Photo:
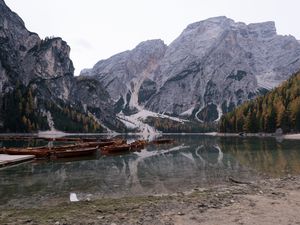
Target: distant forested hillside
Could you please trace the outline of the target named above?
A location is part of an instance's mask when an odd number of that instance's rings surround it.
[[[99,123],[90,115],[82,111],[79,107],[71,106],[58,99],[55,102],[50,99],[43,99],[37,97],[39,93],[30,86],[26,88],[24,85],[17,83],[14,91],[5,94],[0,102],[0,115],[3,120],[3,124],[0,127],[0,132],[36,132],[42,130],[46,130],[50,129],[46,111],[50,113],[56,129],[68,132],[103,132],[103,129]]]
[[[300,71],[280,86],[263,96],[259,97],[254,100],[246,102],[231,112],[223,116],[220,121],[220,132],[249,132],[253,133],[258,132],[275,132],[277,128],[281,128],[285,132],[300,132]]]

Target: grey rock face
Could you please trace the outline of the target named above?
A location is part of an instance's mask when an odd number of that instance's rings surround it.
[[[34,80],[41,79],[49,79],[69,75],[73,75],[74,69],[72,62],[69,57],[70,47],[60,38],[46,38],[45,40],[41,40],[38,35],[27,30],[24,23],[18,15],[13,12],[1,0],[0,11],[0,31],[1,53],[0,57],[2,68],[0,71],[1,80],[5,80],[13,86],[16,80],[21,81],[26,86]],[[1,93],[6,92],[2,88]]]
[[[167,47],[157,41],[151,42],[151,51],[143,44],[138,46],[135,50],[117,55],[97,63],[93,69],[83,72],[95,76],[104,86],[117,102],[119,96],[124,96],[128,93],[138,92],[131,87],[136,83],[142,83],[134,86],[139,88],[138,103],[143,105],[146,109],[156,112],[169,114],[175,116],[187,116],[198,120],[212,121],[218,119],[222,113],[228,112],[235,106],[281,83],[300,68],[300,44],[294,37],[277,35],[274,22],[251,24],[237,23],[225,17],[217,17],[191,24],[184,30],[180,36]],[[150,65],[155,65],[147,70],[147,74],[142,72]],[[137,54],[143,52],[142,48],[150,54]],[[131,94],[126,101],[130,101]]]
[[[259,94],[262,89],[269,89],[274,87],[286,79],[300,68],[300,45],[294,37],[277,35],[275,26],[273,22],[269,22],[257,24],[252,24],[236,23],[232,20],[225,17],[217,17],[189,25],[177,39],[169,46],[163,59],[155,72],[154,80],[158,84],[160,88],[147,104],[148,109],[158,112],[163,112],[175,115],[179,115],[190,109],[189,113],[192,113],[198,118],[206,107],[212,104],[217,106],[219,112],[226,112],[232,105],[236,105]],[[202,116],[202,120],[213,120],[219,117],[210,118]],[[177,98],[171,98],[177,93]]]
[[[4,94],[13,91],[17,83],[27,87],[33,88],[39,100],[52,101],[54,105],[59,101],[60,103],[73,106],[77,109],[81,109],[87,113],[93,113],[101,123],[105,121],[112,127],[118,125],[109,96],[101,84],[92,78],[86,79],[78,79],[73,75],[74,71],[73,63],[69,57],[70,52],[70,48],[65,41],[60,38],[48,38],[41,40],[38,35],[27,30],[21,18],[7,7],[3,0],[0,0],[0,106],[2,106]],[[1,115],[6,112],[1,112],[2,107],[0,107],[0,127],[4,124]]]
[[[81,76],[76,78],[76,80],[71,88],[70,101],[78,105],[82,105],[85,111],[93,114],[98,120],[102,122],[108,127],[112,129],[119,128],[121,131],[124,127],[124,125],[116,119],[116,118],[113,106],[113,102],[110,97],[110,96],[101,84],[96,80],[90,77]]]
[[[121,99],[125,105],[129,105],[132,109],[138,105],[138,91],[143,81],[153,72],[164,55],[167,46],[160,40],[151,40],[140,43],[134,50],[126,51],[116,55],[106,60],[101,60],[91,69],[86,69],[81,71],[81,75],[93,76],[101,82],[112,98],[116,102]]]
[[[29,51],[27,56],[25,60],[25,68],[30,68],[31,70],[26,72],[34,74],[37,77],[46,79],[68,75],[72,75],[74,71],[73,64],[69,57],[70,52],[70,48],[65,41],[60,38],[52,38],[43,40],[37,45]],[[33,67],[30,65],[34,65]]]
[[[32,33],[25,29],[25,25],[21,18],[11,11],[5,4],[3,0],[0,0],[0,107],[3,104],[2,99],[3,95],[12,91],[19,78],[24,79],[24,71],[21,65],[22,65],[24,57],[27,51],[37,44],[40,40],[37,34]],[[3,123],[2,113],[0,108],[0,128],[2,127]]]
[[[11,85],[13,85],[18,74],[22,74],[23,72],[20,65],[23,63],[23,59],[29,49],[30,49],[40,42],[38,35],[30,32],[26,29],[23,21],[5,5],[4,1],[0,1],[0,59],[1,63],[0,72],[1,81],[0,79],[1,94],[9,91]]]
[[[144,80],[139,90],[138,101],[139,104],[143,104],[147,102],[152,95],[156,93],[157,90],[156,83],[150,79],[148,79],[148,78]]]

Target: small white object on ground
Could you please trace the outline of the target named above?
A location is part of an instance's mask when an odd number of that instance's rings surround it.
[[[77,197],[76,193],[70,193],[70,201],[73,202],[78,202],[79,201]]]

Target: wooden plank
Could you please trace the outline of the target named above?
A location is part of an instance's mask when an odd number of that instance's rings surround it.
[[[0,154],[0,167],[3,167],[16,164],[21,163],[28,161],[29,161],[35,158],[35,156],[33,155],[14,155]]]

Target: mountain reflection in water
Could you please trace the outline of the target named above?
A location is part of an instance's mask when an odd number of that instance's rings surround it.
[[[0,170],[0,204],[20,205],[24,206],[34,201],[36,205],[48,203],[52,201],[68,201],[70,193],[76,193],[79,200],[134,195],[142,195],[168,193],[189,190],[196,187],[221,184],[227,181],[228,176],[243,180],[249,180],[257,178],[257,173],[270,173],[270,175],[280,175],[286,172],[298,173],[300,169],[299,163],[300,155],[296,148],[297,144],[286,141],[278,144],[275,139],[265,139],[251,138],[247,139],[237,138],[221,138],[192,135],[180,136],[167,136],[174,139],[176,143],[170,145],[150,146],[140,152],[117,156],[100,156],[96,158],[68,162],[56,161],[49,161],[29,163]]]
[[[224,138],[220,139],[220,146],[224,154],[231,154],[242,166],[250,167],[256,171],[261,173],[272,177],[276,177],[285,175],[290,174],[300,174],[300,140],[285,140],[282,142],[275,141],[277,140],[273,138],[253,138],[230,138],[228,139]]]

